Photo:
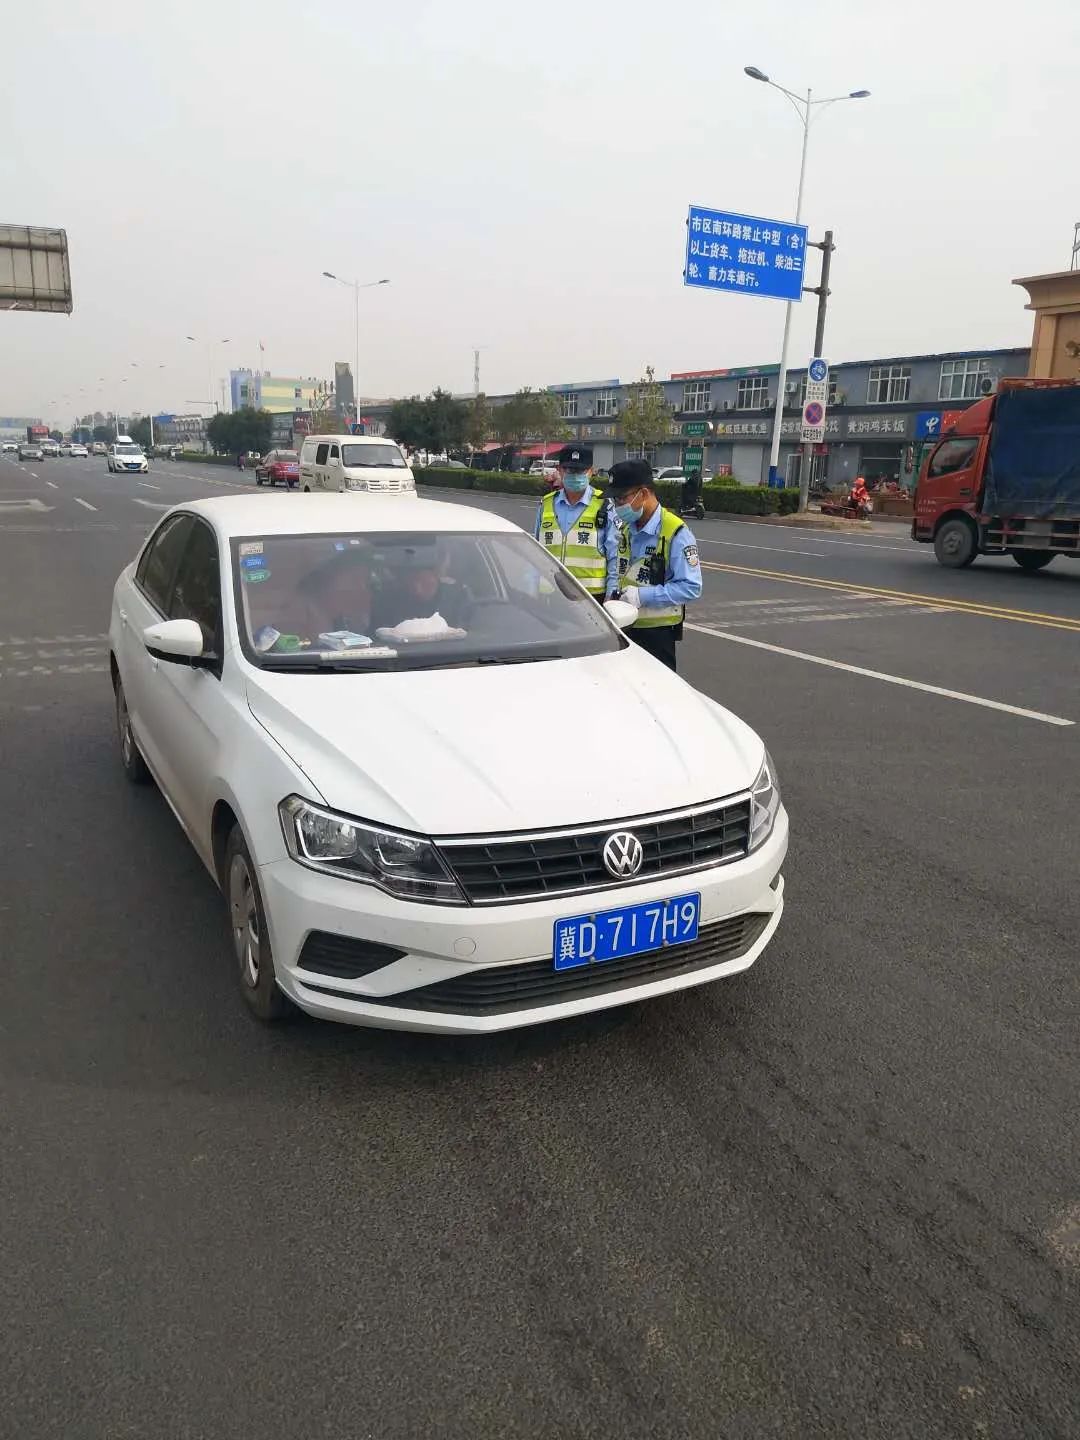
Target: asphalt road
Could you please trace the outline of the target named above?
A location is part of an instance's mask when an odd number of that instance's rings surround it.
[[[600,1017],[467,1043],[297,1022],[271,1033],[250,1022],[233,992],[221,902],[158,794],[126,786],[115,753],[105,639],[112,582],[165,505],[252,480],[208,467],[157,464],[148,477],[108,476],[99,460],[0,465],[0,805],[7,845],[0,883],[4,1004],[0,1013],[0,1433],[28,1437],[469,1437],[1028,1437],[1072,1439],[1080,1432],[1080,1146],[1075,855],[1080,723],[1080,566],[1026,576],[1005,560],[947,573],[896,527],[835,537],[711,519],[698,527],[708,589],[681,654],[685,676],[760,729],[776,757],[793,826],[786,917],[764,959],[741,979]],[[617,717],[552,716],[552,746],[589,763],[663,763],[617,749]],[[510,499],[485,502],[527,524],[531,506]]]

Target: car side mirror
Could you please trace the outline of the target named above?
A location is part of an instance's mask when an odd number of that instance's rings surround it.
[[[621,629],[625,629],[635,622],[639,614],[638,608],[627,601],[609,599],[604,602],[603,608],[613,622]]]
[[[203,658],[204,647],[202,631],[197,622],[189,619],[174,619],[148,626],[143,632],[143,639],[149,654],[155,658],[181,664],[193,665]]]

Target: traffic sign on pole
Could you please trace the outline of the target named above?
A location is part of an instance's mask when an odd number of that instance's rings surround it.
[[[807,232],[805,225],[727,212],[691,205],[688,213],[684,281],[686,286],[799,302],[802,298]]]
[[[696,421],[683,423],[682,430],[683,434],[688,437],[703,437],[707,432],[707,422],[703,421]]]
[[[692,470],[696,469],[700,470],[703,464],[703,446],[689,446],[684,449],[683,460],[683,468]]]
[[[829,384],[829,369],[827,361],[819,357],[814,357],[809,361],[800,437],[802,442],[820,444],[825,440],[825,426]]]

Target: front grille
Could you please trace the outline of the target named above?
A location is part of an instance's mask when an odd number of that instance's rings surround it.
[[[316,987],[325,993],[364,1003],[425,1012],[475,1016],[499,1015],[614,992],[662,979],[691,974],[745,954],[760,937],[772,916],[750,911],[704,927],[696,942],[562,972],[555,971],[551,959],[485,968],[424,987],[388,996],[363,996]]]
[[[406,951],[374,942],[314,930],[307,936],[298,962],[299,968],[340,979],[357,979],[381,969],[404,956]]]
[[[623,821],[581,831],[436,842],[470,903],[491,904],[613,888],[743,859],[748,850],[751,798],[745,796],[666,815]],[[623,881],[610,875],[601,857],[607,837],[620,830],[632,832],[641,843],[645,854],[640,871]]]

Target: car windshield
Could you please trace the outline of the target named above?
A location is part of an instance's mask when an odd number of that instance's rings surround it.
[[[341,670],[403,670],[538,661],[613,652],[626,644],[585,591],[542,549],[523,534],[483,533],[332,534],[253,537],[233,540],[234,584],[241,645],[249,660],[265,669],[322,672]]]
[[[137,455],[141,454],[139,447],[133,444],[128,445],[117,445],[114,453],[122,455]]]
[[[342,449],[342,463],[347,468],[406,468],[406,461],[397,446],[393,444],[343,444]]]

